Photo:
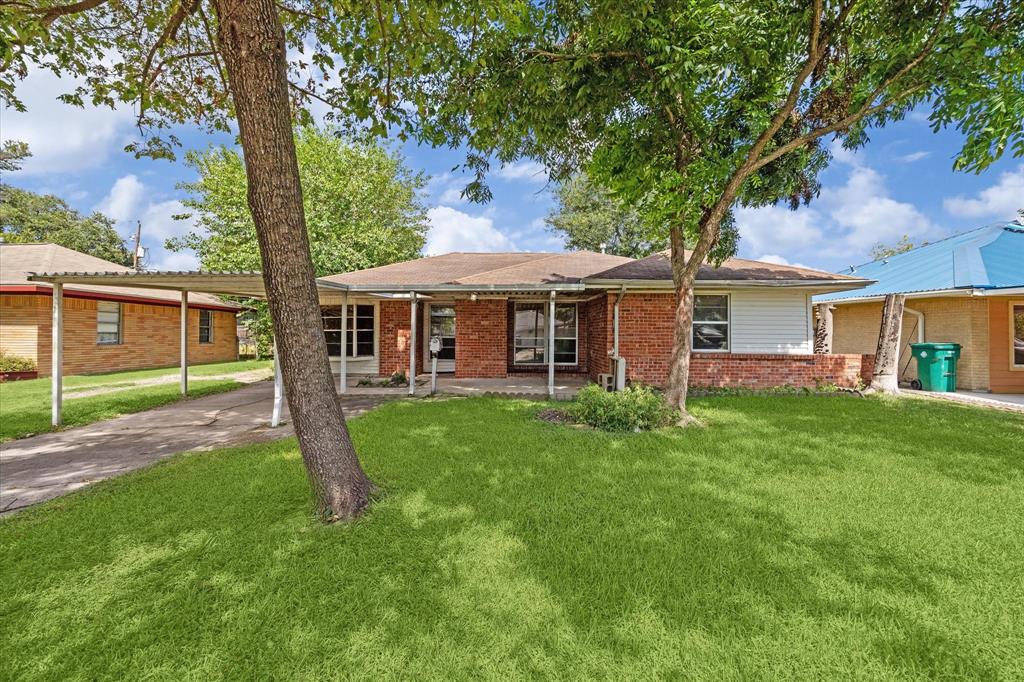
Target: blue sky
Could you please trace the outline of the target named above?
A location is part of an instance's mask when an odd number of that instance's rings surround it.
[[[820,199],[794,212],[783,206],[738,211],[741,238],[739,256],[834,270],[869,260],[868,251],[875,242],[893,243],[906,233],[915,241],[933,240],[995,221],[1013,218],[1024,202],[1024,160],[1005,158],[980,175],[953,173],[951,164],[960,142],[956,132],[933,134],[921,115],[873,132],[871,143],[854,154],[836,148],[836,160],[822,176],[823,189]],[[35,72],[22,82],[18,91],[30,110],[25,114],[4,110],[0,116],[0,138],[27,140],[34,154],[21,171],[5,174],[3,181],[32,190],[57,194],[82,211],[101,210],[116,219],[123,236],[133,232],[136,219],[143,222],[143,243],[150,249],[149,268],[188,269],[197,266],[192,254],[165,252],[164,239],[189,231],[190,224],[172,218],[182,210],[177,183],[192,179],[193,172],[180,162],[138,160],[121,150],[136,134],[131,109],[79,109],[59,103],[54,97],[71,88],[51,75]],[[400,148],[409,165],[430,177],[426,197],[431,225],[426,252],[518,250],[531,251],[562,251],[562,241],[546,230],[543,221],[552,204],[551,189],[542,168],[527,160],[495,171],[491,179],[494,199],[487,205],[468,204],[458,197],[466,179],[450,172],[463,158],[457,150],[438,150],[407,144]],[[194,130],[178,131],[187,148],[202,148],[212,143],[232,143],[228,136],[213,138]]]

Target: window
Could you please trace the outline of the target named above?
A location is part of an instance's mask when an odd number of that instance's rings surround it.
[[[1019,303],[1015,302],[1010,305],[1011,325],[1011,365],[1013,369],[1024,369],[1024,303]]]
[[[120,344],[122,340],[122,307],[120,303],[99,301],[97,305],[97,344],[106,345],[113,345]]]
[[[695,297],[692,330],[692,348],[696,351],[729,351],[729,295],[699,295]]]
[[[547,332],[549,312],[547,303],[516,303],[514,317],[514,365],[546,364]],[[571,365],[577,364],[577,304],[555,304],[555,350],[554,359],[556,364]]]
[[[441,338],[441,348],[437,356],[439,360],[455,360],[455,308],[451,306],[430,305],[430,328],[429,333],[430,337],[437,336]]]
[[[201,309],[199,312],[199,344],[208,344],[213,342],[213,313],[211,310]]]
[[[347,357],[372,357],[374,353],[374,305],[348,305],[347,310],[347,336],[346,345]],[[322,319],[329,356],[341,357],[341,321],[342,307],[333,307],[322,309]]]

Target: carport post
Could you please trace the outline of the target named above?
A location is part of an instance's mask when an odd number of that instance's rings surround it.
[[[415,394],[416,358],[417,344],[417,296],[415,292],[410,292],[411,309],[410,348],[409,373],[408,382],[408,394],[411,396]]]
[[[347,328],[348,296],[347,291],[342,292],[341,338],[341,350],[340,365],[339,388],[339,394],[345,394],[347,391],[347,357],[348,353],[347,344]]]
[[[555,395],[555,301],[556,291],[550,293],[549,309],[548,342],[548,392],[549,398],[554,399]]]
[[[276,343],[276,341],[273,346],[274,372],[274,397],[271,423],[271,427],[275,428],[279,426],[281,419],[283,391],[283,381]]]
[[[63,283],[52,283],[52,300],[51,359],[52,363],[51,374],[51,424],[56,427],[62,423],[63,344]]]
[[[180,391],[183,396],[187,395],[188,387],[188,290],[182,290],[181,295],[180,318]]]

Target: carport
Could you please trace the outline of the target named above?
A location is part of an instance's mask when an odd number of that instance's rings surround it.
[[[266,293],[261,272],[154,271],[150,272],[106,272],[57,272],[32,274],[28,279],[32,281],[47,282],[52,285],[52,367],[51,420],[53,427],[62,424],[63,384],[64,306],[63,288],[65,284],[79,284],[115,286],[180,291],[180,391],[183,396],[188,394],[188,300],[189,292],[266,299]],[[348,305],[348,286],[318,279],[317,288],[321,305]],[[276,427],[280,424],[283,393],[283,383],[275,344],[274,351],[274,400],[270,426]],[[345,353],[342,353],[339,393],[346,393],[347,373]],[[342,336],[346,333],[347,316],[342,315]]]

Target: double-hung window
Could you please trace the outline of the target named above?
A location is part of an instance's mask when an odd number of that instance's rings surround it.
[[[369,357],[374,356],[374,305],[347,305],[347,337],[345,346],[348,358]],[[332,307],[322,309],[322,319],[329,356],[340,357],[342,350],[341,323],[342,307]]]
[[[199,312],[199,344],[209,344],[213,342],[213,311],[202,308]]]
[[[514,315],[514,365],[547,364],[547,358],[549,303],[516,303]],[[554,328],[555,346],[554,360],[556,364],[567,365],[577,365],[577,306],[573,303],[555,305],[555,324]]]
[[[694,351],[707,351],[728,352],[730,347],[729,318],[729,295],[695,295],[692,329],[692,347]]]
[[[122,343],[122,305],[116,302],[98,301],[97,306],[97,345],[116,345]]]

